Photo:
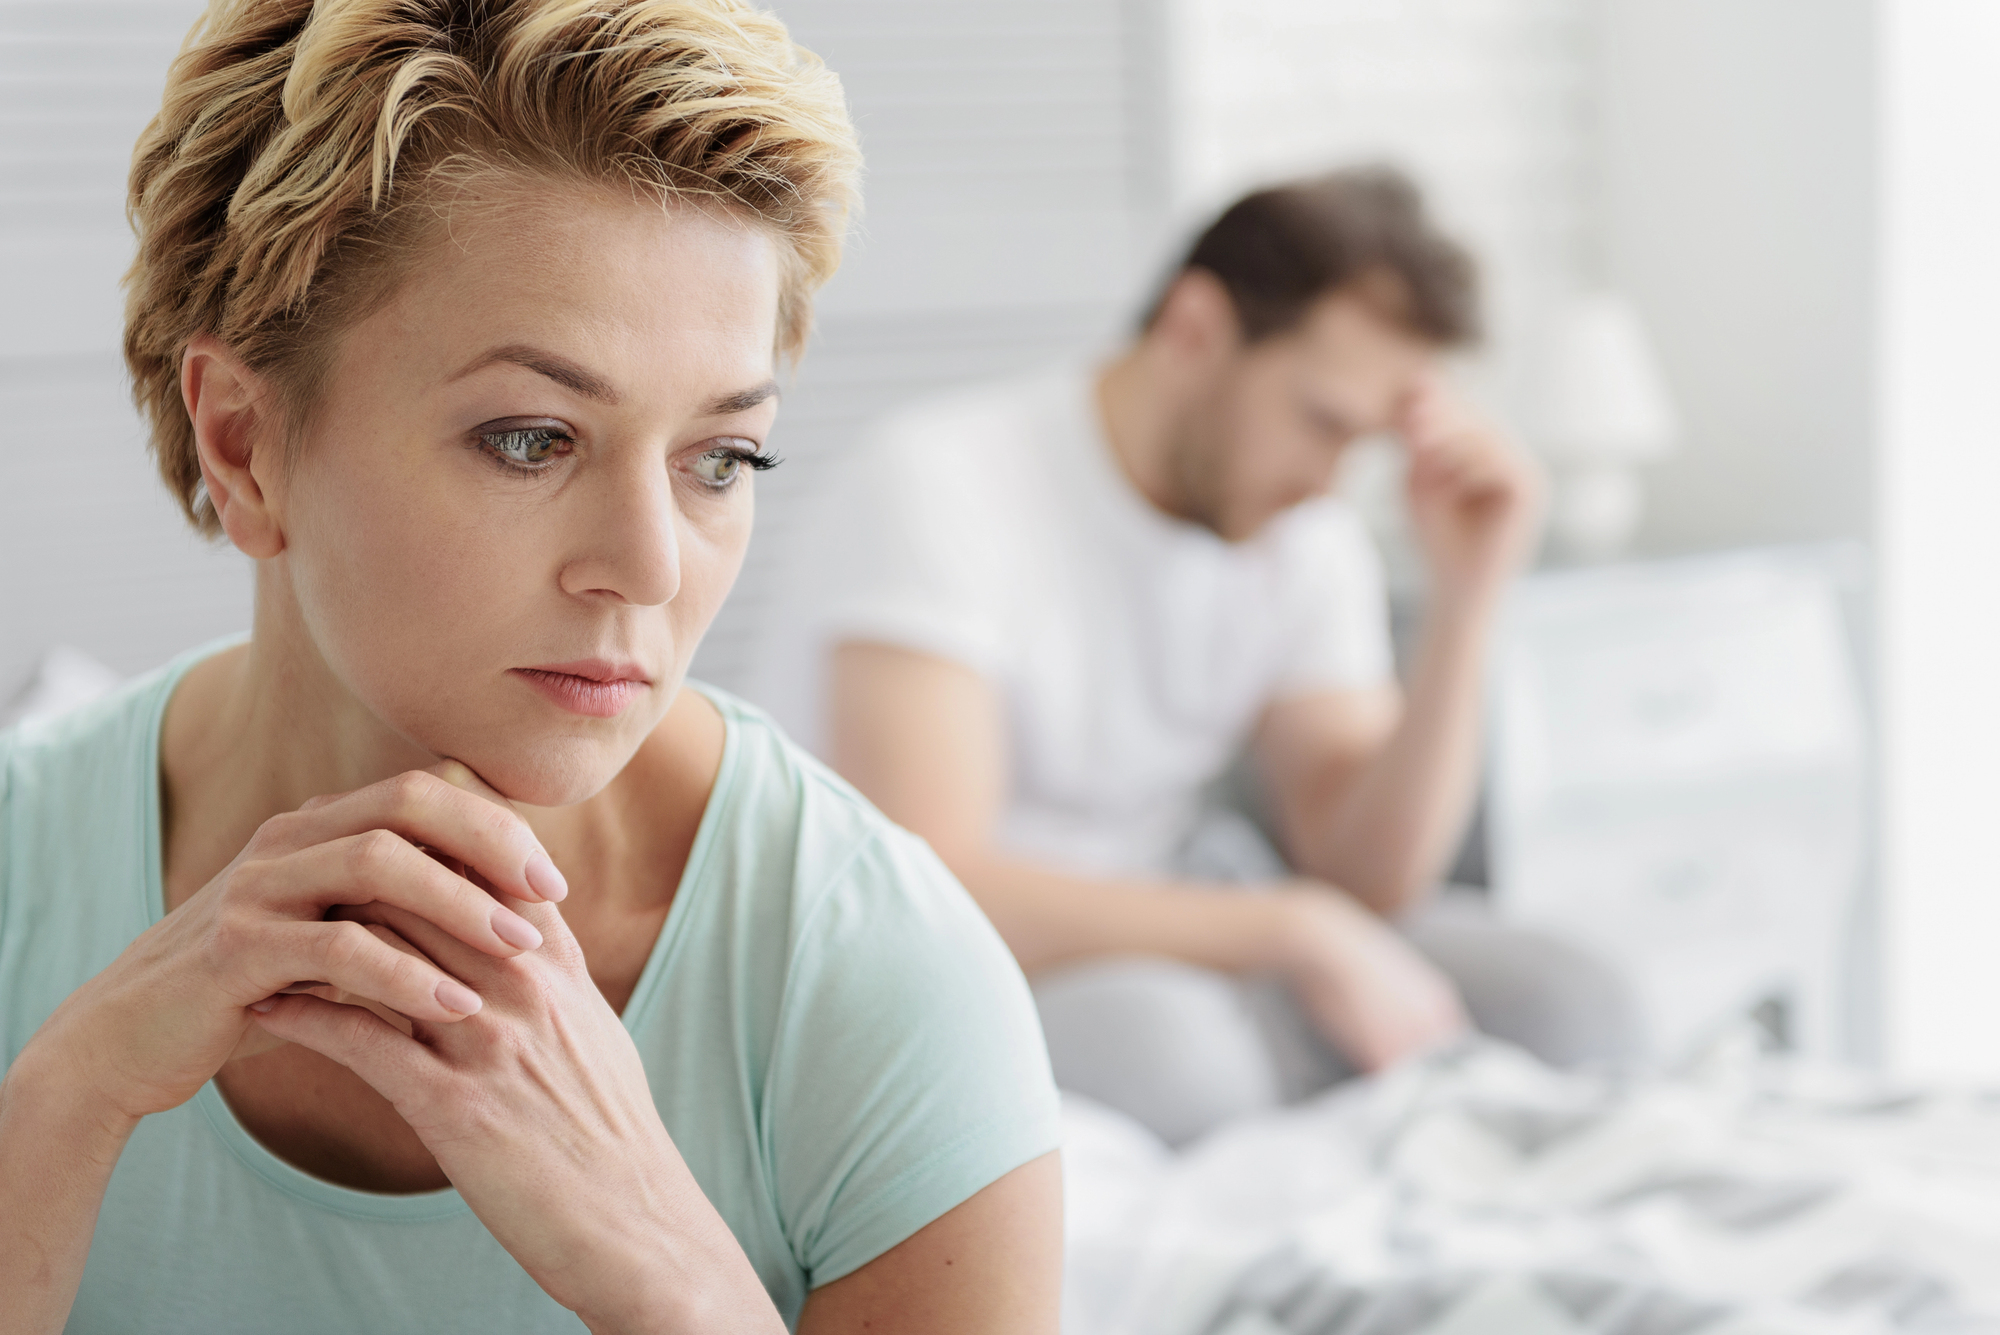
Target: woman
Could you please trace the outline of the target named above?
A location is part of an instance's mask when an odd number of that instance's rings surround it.
[[[1001,945],[939,863],[739,704],[681,684],[690,655],[739,569],[775,409],[775,360],[801,346],[811,292],[832,270],[856,158],[837,83],[764,15],[727,0],[216,0],[179,62],[134,165],[127,354],[164,476],[195,522],[256,560],[255,628],[247,641],[196,652],[80,714],[0,738],[0,1220],[0,1330],[546,1330],[1052,1331],[1060,1254],[1053,1092],[1025,988]]]

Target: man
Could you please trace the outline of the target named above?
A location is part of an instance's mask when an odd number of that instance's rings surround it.
[[[1458,917],[1413,916],[1456,846],[1475,787],[1483,657],[1498,600],[1536,535],[1538,483],[1530,464],[1445,387],[1439,359],[1477,336],[1473,266],[1461,248],[1434,230],[1404,177],[1370,168],[1250,194],[1203,233],[1130,344],[1100,369],[980,389],[905,412],[847,462],[818,545],[807,643],[780,657],[819,676],[820,698],[791,721],[891,817],[925,837],[977,898],[1036,983],[1059,1082],[1116,1104],[1180,1141],[1237,1112],[1307,1092],[1340,1071],[1321,1036],[1354,1068],[1374,1069],[1453,1037],[1467,1022],[1454,984],[1389,924],[1398,921],[1478,991],[1519,994],[1524,977],[1565,975],[1561,949]],[[1380,564],[1358,519],[1329,492],[1354,441],[1388,432],[1408,453],[1408,519],[1429,573],[1427,615],[1404,690],[1393,673]],[[1204,795],[1248,748],[1285,861],[1206,812]],[[1267,894],[1229,883],[1263,879]]]

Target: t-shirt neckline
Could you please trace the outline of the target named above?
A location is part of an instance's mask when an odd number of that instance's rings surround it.
[[[193,1100],[223,1144],[239,1162],[276,1189],[320,1208],[366,1220],[388,1222],[427,1222],[469,1213],[470,1208],[455,1188],[413,1193],[378,1193],[342,1186],[314,1176],[276,1155],[243,1127],[210,1078]],[[718,843],[722,812],[732,798],[739,766],[740,730],[734,709],[699,683],[683,682],[700,693],[721,713],[725,727],[723,754],[671,905],[620,1018],[629,1033],[645,1016],[685,932],[686,908]],[[160,743],[164,713],[180,681],[197,663],[249,639],[238,633],[189,651],[163,668],[141,738],[139,789],[145,865],[142,880],[142,923],[147,928],[165,917]]]

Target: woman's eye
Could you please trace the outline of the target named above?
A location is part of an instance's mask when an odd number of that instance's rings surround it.
[[[693,470],[698,478],[706,484],[719,489],[733,484],[742,470],[745,460],[739,452],[726,449],[718,449],[703,453],[694,461]]]
[[[522,467],[536,467],[559,455],[572,439],[557,427],[532,427],[484,433],[481,438],[488,451],[506,463]]]
[[[713,448],[696,457],[692,467],[695,474],[706,486],[722,491],[737,482],[745,469],[761,471],[775,467],[779,461],[778,456],[760,449],[751,441],[741,440],[738,445]]]

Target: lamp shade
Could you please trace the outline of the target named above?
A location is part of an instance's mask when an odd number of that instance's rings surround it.
[[[1552,325],[1532,387],[1529,420],[1535,443],[1553,461],[1577,463],[1635,461],[1662,456],[1673,446],[1679,425],[1659,365],[1638,314],[1622,297],[1605,291],[1572,297]]]

